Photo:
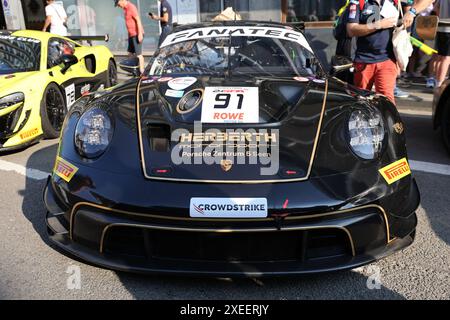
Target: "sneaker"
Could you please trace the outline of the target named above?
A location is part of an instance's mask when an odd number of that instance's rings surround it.
[[[397,87],[394,90],[394,96],[397,98],[405,98],[409,97],[409,94],[401,90]]]
[[[432,78],[427,78],[426,81],[426,87],[429,88],[433,89],[437,87],[437,80],[435,78],[431,77]]]

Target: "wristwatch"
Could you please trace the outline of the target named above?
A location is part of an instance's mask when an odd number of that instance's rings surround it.
[[[409,11],[409,13],[415,17],[416,15],[417,17],[417,10],[416,9],[412,7]]]

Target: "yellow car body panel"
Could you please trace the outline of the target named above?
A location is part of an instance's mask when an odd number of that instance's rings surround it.
[[[0,151],[19,148],[37,140],[44,135],[41,116],[41,105],[46,88],[52,83],[56,84],[60,90],[65,100],[66,108],[83,94],[107,87],[108,79],[108,70],[110,61],[115,64],[114,57],[106,46],[84,46],[70,39],[45,32],[25,30],[21,30],[7,35],[16,38],[24,37],[39,40],[41,45],[40,52],[40,66],[38,71],[22,72],[7,74],[0,74],[0,99],[15,93],[23,93],[25,98],[23,103],[0,108]],[[74,47],[73,55],[77,57],[79,63],[73,64],[64,74],[62,70],[63,64],[50,67],[47,62],[49,43],[56,40],[61,41],[61,39]],[[21,107],[20,115],[13,128],[7,128],[13,133],[6,137],[2,136],[1,120],[12,112]]]

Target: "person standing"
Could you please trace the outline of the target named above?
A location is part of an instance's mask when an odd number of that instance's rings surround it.
[[[125,22],[128,33],[128,52],[129,56],[136,56],[139,60],[139,70],[141,75],[144,71],[144,60],[142,47],[144,36],[144,29],[136,6],[127,0],[115,0],[115,6],[122,8],[124,12]]]
[[[357,42],[354,63],[355,67],[354,84],[358,87],[369,90],[375,85],[375,91],[386,96],[391,101],[395,104],[394,89],[395,88],[398,69],[392,44],[393,30],[398,21],[398,17],[382,18],[379,15],[383,6],[386,1],[390,1],[394,7],[398,4],[392,0],[366,0],[363,5],[357,0],[351,0],[349,9],[347,12],[347,32],[349,37],[357,37]]]
[[[440,21],[438,29],[437,37],[436,44],[437,42],[438,57],[436,77],[437,83],[437,87],[440,87],[445,80],[447,76],[449,70],[450,64],[450,5],[449,1],[444,1],[440,0],[437,9],[438,9]]]
[[[160,21],[160,24],[161,32],[158,44],[158,47],[160,47],[164,40],[167,36],[172,30],[173,26],[172,21],[173,18],[172,13],[172,9],[168,1],[166,0],[161,0],[160,3],[160,9],[159,16],[154,15],[156,14],[149,13],[150,18],[154,20]]]
[[[42,31],[46,32],[50,25],[50,33],[62,36],[68,36],[67,27],[67,14],[63,6],[57,3],[53,0],[47,0],[45,9],[46,17],[45,23]]]

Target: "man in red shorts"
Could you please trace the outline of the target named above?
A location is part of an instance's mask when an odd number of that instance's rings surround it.
[[[124,11],[125,20],[129,38],[128,41],[128,52],[130,56],[136,55],[139,60],[139,66],[140,74],[144,73],[144,59],[142,51],[142,45],[144,37],[144,29],[136,6],[127,0],[115,0],[115,6],[123,9]]]

